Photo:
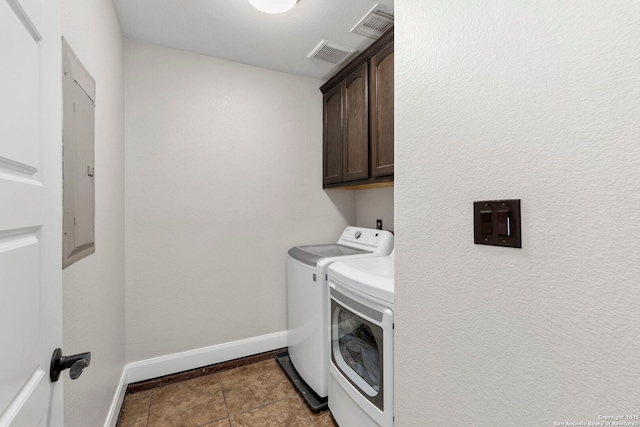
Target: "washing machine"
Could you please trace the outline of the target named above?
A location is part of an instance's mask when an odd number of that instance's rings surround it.
[[[351,259],[362,259],[389,255],[393,249],[393,234],[388,231],[350,226],[346,228],[336,243],[293,247],[288,252],[287,266],[288,296],[288,353],[277,356],[278,361],[312,410],[316,412],[327,408],[329,353],[329,299],[327,270],[335,261]]]
[[[345,427],[393,427],[393,385],[394,366],[393,353],[394,331],[394,257],[393,252],[390,256],[337,262],[330,265],[328,275],[330,299],[330,357],[328,391],[328,406],[338,425]]]

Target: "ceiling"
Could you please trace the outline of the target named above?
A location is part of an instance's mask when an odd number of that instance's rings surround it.
[[[349,31],[377,4],[393,11],[393,0],[300,0],[293,9],[285,13],[272,15],[261,12],[251,6],[248,0],[114,0],[124,35],[127,39],[137,40],[286,73],[326,80],[343,66],[315,59],[308,59],[307,56],[323,39],[360,52],[370,45],[374,40]]]

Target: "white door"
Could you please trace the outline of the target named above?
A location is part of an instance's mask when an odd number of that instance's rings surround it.
[[[50,359],[54,349],[62,345],[61,240],[62,209],[61,176],[61,45],[59,0],[0,0],[0,286],[0,426],[62,426],[62,380],[52,384],[49,378]]]

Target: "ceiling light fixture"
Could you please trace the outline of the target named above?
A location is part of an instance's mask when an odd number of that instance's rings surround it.
[[[266,13],[275,14],[286,12],[294,7],[299,0],[249,0],[252,6],[261,11]]]

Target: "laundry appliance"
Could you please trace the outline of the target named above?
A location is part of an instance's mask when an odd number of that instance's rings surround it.
[[[287,266],[288,308],[288,353],[279,354],[277,358],[280,365],[309,405],[312,410],[316,412],[327,408],[329,353],[329,298],[327,269],[332,263],[341,260],[388,256],[393,250],[393,234],[388,231],[350,226],[346,228],[336,243],[293,247],[288,252]]]
[[[393,390],[394,362],[393,358],[394,324],[394,253],[389,256],[336,262],[329,267],[330,319],[331,358],[329,367],[328,406],[338,425],[345,427],[393,427]]]

